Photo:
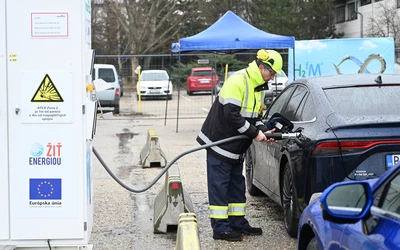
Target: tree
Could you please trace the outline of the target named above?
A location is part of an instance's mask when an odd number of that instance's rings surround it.
[[[115,17],[121,31],[121,35],[126,38],[126,47],[129,53],[133,55],[159,53],[162,51],[170,51],[171,39],[177,36],[180,26],[185,18],[187,18],[195,7],[196,0],[143,0],[139,1],[135,0],[105,0],[101,2],[106,11],[107,19]],[[133,75],[138,63],[138,58],[133,57],[131,63]],[[147,68],[150,63],[150,57],[146,57],[144,64],[141,69]],[[114,36],[117,34],[113,32],[109,35]]]
[[[336,29],[333,20],[335,0],[310,0],[306,1],[302,0],[253,0],[248,2],[249,22],[260,29],[270,33],[289,36],[294,36],[296,40],[317,39],[322,39],[342,36],[342,34],[335,34]]]
[[[389,7],[383,3],[380,3],[378,9],[380,10],[374,16],[370,18],[369,25],[367,32],[367,37],[393,37],[396,47],[400,46],[400,17],[398,13],[398,10],[396,6]]]

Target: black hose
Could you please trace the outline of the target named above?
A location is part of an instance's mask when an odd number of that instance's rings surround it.
[[[103,160],[97,151],[93,145],[92,151],[105,169],[115,181],[121,185],[124,188],[131,192],[138,193],[144,192],[153,186],[164,174],[172,165],[174,163],[183,156],[190,153],[221,144],[235,140],[242,139],[248,139],[250,138],[244,135],[237,135],[239,136],[235,136],[221,140],[208,144],[202,145],[200,146],[183,152],[170,161],[166,166],[155,178],[149,185],[141,189],[135,189],[130,187],[125,184],[119,179],[115,175],[107,166],[107,165]]]

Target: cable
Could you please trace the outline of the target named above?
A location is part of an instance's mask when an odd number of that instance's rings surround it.
[[[47,243],[48,243],[49,250],[52,250],[50,243],[50,239],[47,239]]]
[[[103,160],[95,148],[94,146],[92,149],[93,152],[107,172],[109,173],[112,178],[124,188],[131,192],[138,193],[144,192],[145,191],[152,187],[163,175],[172,165],[174,163],[183,156],[187,154],[211,147],[228,142],[235,140],[242,139],[248,139],[250,138],[245,135],[237,135],[239,136],[235,136],[221,140],[208,144],[203,145],[183,152],[170,161],[162,171],[156,176],[154,180],[149,183],[150,184],[144,187],[145,188],[138,189],[132,188],[128,186],[124,183],[116,176],[114,174],[107,166],[107,165]]]

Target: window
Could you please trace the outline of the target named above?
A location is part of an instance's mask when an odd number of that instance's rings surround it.
[[[287,101],[290,97],[295,87],[296,86],[292,85],[283,92],[275,101],[269,110],[269,111],[264,117],[264,119],[268,119],[275,113],[281,113],[282,110]]]
[[[141,77],[141,81],[168,81],[169,79],[168,74],[165,72],[149,72],[145,73],[142,73]]]
[[[303,101],[304,100],[307,93],[308,93],[307,89],[303,86],[298,86],[291,97],[287,105],[285,111],[284,109],[283,116],[284,116],[291,121],[298,121],[295,116],[298,110],[300,105]]]
[[[112,69],[104,68],[99,68],[98,71],[99,78],[103,79],[106,82],[115,82],[115,78],[114,71]]]
[[[400,109],[394,108],[392,107],[400,107],[400,99],[398,96],[400,85],[391,86],[383,85],[384,86],[368,85],[363,86],[342,88],[341,87],[326,89],[324,91],[333,109],[340,115],[348,116],[352,117],[357,116],[381,116],[385,115],[388,117],[398,117],[400,114]]]
[[[374,203],[373,205],[378,207],[384,210],[400,215],[400,176],[398,173],[397,176],[396,176],[387,183],[383,185],[375,192]]]
[[[310,121],[317,117],[316,116],[314,104],[310,95],[308,94],[305,99],[300,105],[296,113],[295,120],[296,121]]]
[[[335,10],[335,21],[336,23],[340,23],[345,21],[345,6],[340,6],[342,7],[337,7]]]
[[[371,0],[361,0],[361,6],[369,4],[373,1]]]
[[[400,8],[400,0],[397,0],[397,8]]]
[[[357,19],[357,13],[355,11],[355,4],[354,2],[347,5],[347,20],[353,20]]]
[[[214,71],[209,70],[206,70],[202,71],[193,71],[193,76],[215,76],[216,74],[216,72]]]

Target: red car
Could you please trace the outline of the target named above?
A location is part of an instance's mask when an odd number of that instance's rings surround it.
[[[192,67],[190,77],[189,75],[186,82],[187,86],[187,94],[192,96],[193,92],[207,91],[216,91],[216,87],[218,82],[219,82],[219,78],[215,70],[211,67],[202,67],[200,68],[193,68]]]

